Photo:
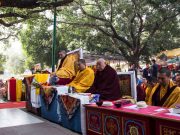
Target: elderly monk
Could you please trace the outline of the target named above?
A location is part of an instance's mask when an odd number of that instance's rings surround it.
[[[76,76],[72,82],[67,85],[73,87],[74,87],[76,92],[80,93],[84,93],[86,90],[90,88],[93,83],[94,79],[94,71],[90,68],[86,67],[86,63],[84,59],[79,59],[77,63],[79,71],[78,71]]]
[[[52,79],[51,77],[51,82],[52,86],[54,84],[64,85],[68,84],[72,81],[76,74],[75,71],[74,66],[74,62],[78,59],[76,55],[77,54],[71,54],[67,55],[65,51],[61,51],[59,52],[60,62],[59,60],[56,72],[52,73],[51,75]]]
[[[169,69],[165,67],[163,67],[159,70],[157,78],[158,76],[158,82],[154,87],[152,90],[149,98],[147,104],[155,106],[160,106],[170,108],[175,107],[176,104],[180,104],[180,88],[173,83],[171,79],[170,80],[171,73]]]
[[[97,61],[96,68],[97,69],[94,82],[92,86],[87,92],[93,93],[96,94],[100,94],[100,99],[103,100],[116,100],[120,98],[121,96],[120,88],[119,84],[119,80],[118,76],[116,72],[113,68],[106,64],[105,60],[101,58]]]

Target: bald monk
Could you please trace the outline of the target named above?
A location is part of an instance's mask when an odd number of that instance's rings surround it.
[[[72,82],[67,85],[73,87],[75,88],[75,92],[82,93],[83,93],[92,86],[92,85],[94,81],[94,71],[90,68],[86,67],[86,63],[84,59],[80,59],[80,61],[79,59],[77,63],[78,67],[78,70],[80,71],[78,71],[76,76]]]
[[[120,88],[119,84],[119,80],[118,76],[116,72],[113,68],[106,64],[105,60],[101,58],[97,61],[96,68],[97,72],[96,73],[94,82],[92,86],[87,92],[96,94],[100,94],[100,99],[103,100],[116,100],[120,98],[121,96]]]
[[[51,76],[51,84],[54,85],[52,84],[64,85],[68,84],[72,81],[76,74],[75,71],[74,66],[74,62],[78,59],[75,54],[71,54],[67,55],[65,51],[60,51],[59,54],[60,60],[58,61],[58,65],[56,71],[57,72],[52,73]]]
[[[164,107],[171,108],[175,107],[176,104],[180,104],[180,88],[174,84],[170,78],[171,74],[170,70],[168,68],[164,67],[162,67],[158,73],[158,83],[154,86],[152,90],[149,98],[147,103],[148,105],[159,106]]]

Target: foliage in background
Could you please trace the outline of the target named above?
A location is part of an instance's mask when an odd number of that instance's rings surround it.
[[[63,49],[72,50],[81,47],[92,53],[101,54],[121,55],[129,62],[137,64],[141,60],[148,60],[153,55],[162,50],[172,49],[180,46],[179,42],[180,28],[180,9],[178,0],[106,0],[74,0],[74,2],[67,7],[58,8],[58,26],[57,35],[57,51]],[[20,38],[23,45],[23,48],[27,56],[26,62],[28,67],[32,66],[34,64],[39,63],[50,66],[51,62],[52,31],[48,31],[49,26],[52,25],[52,18],[49,18],[46,14],[52,14],[50,11],[42,12],[48,9],[52,10],[52,7],[43,7],[41,4],[39,8],[26,9],[8,8],[1,9],[0,19],[9,24],[5,27],[15,26],[14,24],[27,20],[24,24],[28,27],[21,29]],[[13,15],[10,13],[15,13],[18,15],[2,18],[2,16],[7,13],[7,15]],[[18,27],[15,31],[19,34],[19,30],[24,26]]]
[[[84,0],[76,0],[71,7],[66,7],[58,14],[63,17],[61,18],[60,22],[68,25],[72,25],[75,27],[81,28],[83,27],[91,29],[91,33],[94,29],[94,35],[90,34],[84,39],[86,43],[87,48],[93,51],[101,50],[105,53],[104,51],[121,55],[128,61],[136,64],[140,60],[144,59],[147,60],[151,56],[156,53],[167,48],[169,49],[179,47],[179,36],[180,31],[179,26],[179,22],[180,8],[177,0],[169,1],[171,0],[148,0],[150,1],[142,0],[91,0],[92,1]],[[87,39],[89,39],[87,43]]]
[[[4,71],[4,64],[6,59],[4,55],[0,54],[0,72]]]
[[[7,60],[5,65],[5,69],[7,70],[12,74],[20,74],[24,73],[25,69],[25,65],[24,67],[25,63],[25,58],[24,57],[20,55],[13,54],[9,56],[8,55]]]
[[[28,60],[26,61],[27,67],[32,68],[35,64],[39,63],[43,66],[48,65],[46,66],[51,66],[51,61],[52,43],[52,31],[48,31],[48,27],[51,25],[48,21],[40,20],[42,19],[39,19],[35,20],[29,20],[27,23],[27,27],[20,32],[20,37],[23,47],[26,57],[27,55]],[[62,43],[60,43],[61,36],[59,35],[61,34],[57,34],[57,36],[56,54],[58,54],[58,51],[61,50],[66,50],[66,46]],[[56,60],[58,59],[58,55],[56,55]]]

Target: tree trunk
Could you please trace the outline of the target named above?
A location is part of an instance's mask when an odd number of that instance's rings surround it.
[[[137,55],[133,55],[128,58],[124,58],[128,61],[129,64],[134,64],[136,66],[134,67],[139,67],[139,57]]]

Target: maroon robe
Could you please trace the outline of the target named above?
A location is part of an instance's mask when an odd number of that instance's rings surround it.
[[[7,94],[10,94],[10,101],[16,101],[16,80],[13,76],[9,81],[9,93]]]
[[[137,85],[137,101],[145,101],[146,96],[146,92],[145,92],[147,87],[143,86],[143,84],[139,85]]]
[[[59,80],[55,83],[58,85],[66,85],[70,83],[73,79],[67,78],[59,78]]]
[[[119,84],[119,80],[118,76],[116,72],[113,68],[108,65],[107,64],[103,71],[97,71],[96,73],[94,82],[90,89],[86,91],[87,93],[100,94],[100,99],[103,100],[116,100],[120,98],[121,96],[120,88]]]

